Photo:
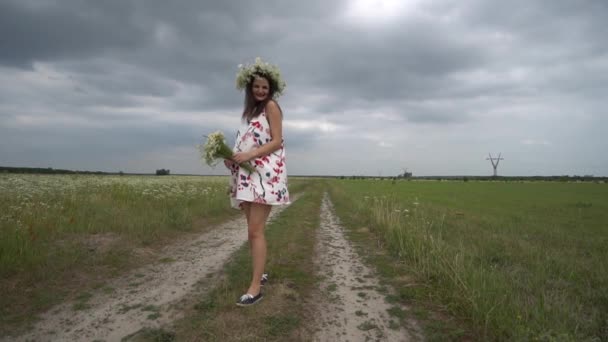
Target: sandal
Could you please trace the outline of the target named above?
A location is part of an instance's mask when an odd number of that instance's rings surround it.
[[[264,273],[262,276],[260,283],[261,286],[265,286],[268,281],[268,273]]]
[[[237,306],[243,306],[241,307],[253,305],[260,301],[263,297],[263,296],[261,292],[256,296],[254,296],[250,294],[246,294],[242,295],[236,303]]]

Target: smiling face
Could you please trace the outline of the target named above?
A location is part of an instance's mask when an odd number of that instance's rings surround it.
[[[270,91],[270,87],[269,83],[267,79],[263,77],[255,77],[255,78],[252,84],[252,94],[255,100],[258,101],[262,101],[266,99],[267,98]]]

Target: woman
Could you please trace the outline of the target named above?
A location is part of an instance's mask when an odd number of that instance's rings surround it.
[[[245,102],[242,117],[244,124],[237,134],[235,143],[233,160],[225,160],[226,165],[231,171],[231,203],[233,207],[244,211],[248,226],[248,236],[251,252],[253,268],[252,280],[247,292],[238,299],[237,305],[242,306],[253,305],[263,298],[261,287],[268,277],[264,272],[267,251],[264,230],[272,205],[290,204],[287,182],[284,142],[282,132],[282,111],[275,99],[281,94],[285,86],[277,67],[263,62],[258,57],[253,65],[241,66],[237,79],[237,89],[245,89]],[[250,163],[254,168],[254,172],[250,172],[238,166],[243,163]]]

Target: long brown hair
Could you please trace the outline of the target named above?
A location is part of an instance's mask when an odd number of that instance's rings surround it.
[[[260,115],[264,110],[269,101],[274,101],[278,105],[282,116],[282,111],[276,100],[272,100],[277,88],[277,84],[271,77],[267,77],[264,75],[258,74],[254,74],[251,79],[247,85],[245,92],[244,108],[242,116],[243,120],[248,122],[252,119]],[[261,101],[257,101],[253,95],[253,82],[256,77],[260,77],[266,79],[269,85],[269,90],[267,95],[265,99]]]

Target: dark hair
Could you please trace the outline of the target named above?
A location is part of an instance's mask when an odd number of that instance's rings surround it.
[[[251,78],[247,85],[245,92],[244,108],[242,116],[242,119],[248,122],[252,119],[260,115],[264,110],[269,101],[276,101],[272,100],[277,88],[276,82],[270,77],[260,74],[254,74]],[[269,84],[269,91],[266,98],[261,101],[257,101],[253,95],[253,82],[256,77],[260,77],[266,79]],[[279,105],[279,110],[283,113]]]

